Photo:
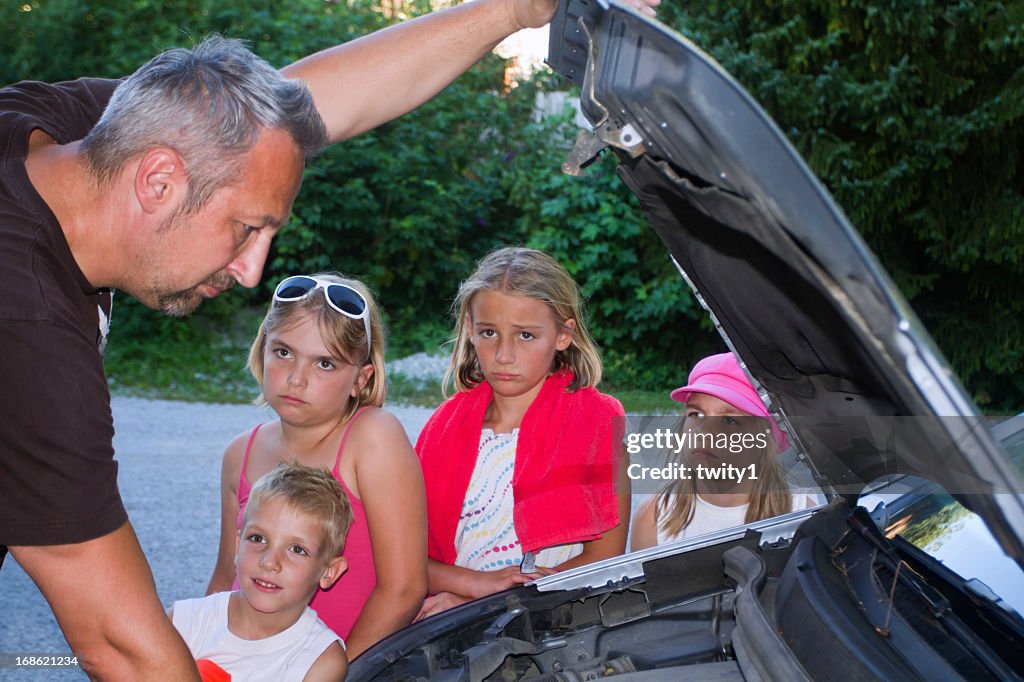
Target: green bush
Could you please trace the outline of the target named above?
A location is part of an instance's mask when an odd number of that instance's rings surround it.
[[[1024,2],[907,0],[885,3],[849,0],[840,3],[815,0],[766,3],[749,0],[711,0],[663,7],[663,15],[720,61],[766,108],[831,191],[911,303],[979,404],[992,412],[1024,409],[1024,134]]]
[[[981,405],[993,411],[1024,407],[1024,217],[1020,154],[1024,146],[1024,3],[902,1],[886,4],[867,2],[709,0],[703,3],[663,3],[660,16],[705,47],[761,101],[821,177],[913,304]],[[504,62],[493,54],[418,111],[331,149],[309,167],[291,222],[276,241],[261,287],[249,292],[230,292],[189,320],[169,320],[119,296],[108,368],[112,378],[150,357],[169,358],[163,347],[185,348],[219,334],[251,335],[273,283],[286,274],[334,268],[358,276],[374,288],[388,314],[392,354],[435,348],[449,336],[448,307],[459,283],[486,252],[502,244],[526,244],[548,250],[574,274],[588,299],[592,331],[605,352],[609,386],[663,390],[679,383],[695,358],[722,347],[653,233],[646,228],[633,198],[615,176],[612,159],[601,159],[578,179],[558,172],[575,132],[565,116],[533,122],[534,94],[565,85],[543,74],[510,90],[504,85]],[[245,39],[275,66],[381,27],[394,20],[369,0],[341,4],[326,0],[143,0],[103,5],[75,0],[26,0],[0,9],[0,81],[125,75],[163,48],[192,42],[211,31]],[[407,5],[408,15],[428,10],[426,1]]]
[[[578,179],[558,172],[575,132],[563,117],[533,122],[536,92],[566,87],[559,79],[542,74],[509,90],[504,83],[506,62],[492,54],[430,102],[405,117],[329,149],[309,167],[289,225],[275,242],[261,288],[248,292],[235,290],[204,306],[189,320],[172,320],[147,310],[126,296],[119,297],[107,371],[124,385],[142,383],[146,347],[193,343],[216,330],[230,328],[239,308],[258,311],[266,304],[273,284],[288,273],[335,269],[362,278],[376,291],[387,317],[392,355],[436,348],[450,336],[449,307],[459,284],[487,251],[504,244],[526,244],[549,250],[578,280],[588,299],[593,333],[605,351],[608,380],[615,386],[663,389],[714,340],[653,233],[645,228],[632,195],[615,178],[613,164],[605,160]],[[0,68],[0,80],[7,82],[29,77],[54,81],[89,75],[114,77],[129,73],[160,49],[192,42],[211,32],[249,40],[255,52],[280,66],[308,53],[380,28],[390,21],[373,3],[358,1],[345,6],[319,0],[288,2],[141,0],[113,7],[98,7],[75,0],[36,0],[29,11],[7,12],[0,38],[0,53],[11,55]],[[427,11],[427,3],[409,6],[410,13]],[[250,311],[240,318],[254,321],[258,314]]]

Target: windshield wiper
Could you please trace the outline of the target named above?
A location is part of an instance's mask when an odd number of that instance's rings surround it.
[[[890,576],[892,581],[884,618],[871,618],[877,631],[885,637],[894,604],[903,600],[895,595],[899,587],[915,596],[937,622],[998,679],[1021,679],[1018,673],[1004,661],[1016,659],[1024,632],[1024,620],[979,580],[973,588],[960,576],[900,536],[891,540],[883,534],[866,510],[858,506],[847,518],[847,526],[877,552],[873,563]]]

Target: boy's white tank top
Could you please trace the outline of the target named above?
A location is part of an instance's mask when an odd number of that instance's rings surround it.
[[[313,664],[334,641],[344,642],[320,620],[312,609],[306,607],[296,623],[278,634],[259,640],[245,640],[231,633],[228,627],[228,604],[231,592],[222,592],[203,598],[178,601],[173,606],[173,623],[188,646],[195,660],[206,659],[216,664],[236,680],[262,680],[278,682],[301,682]]]

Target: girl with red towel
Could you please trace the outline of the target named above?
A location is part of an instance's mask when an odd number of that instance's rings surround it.
[[[456,312],[454,350],[444,384],[454,383],[458,392],[439,407],[423,429],[416,446],[426,484],[428,515],[428,597],[417,618],[423,618],[464,602],[520,584],[550,573],[623,553],[629,521],[629,489],[621,447],[624,410],[617,400],[596,390],[602,371],[600,356],[584,325],[579,289],[567,271],[543,251],[510,247],[497,250],[481,260],[475,273],[462,284],[453,308]]]

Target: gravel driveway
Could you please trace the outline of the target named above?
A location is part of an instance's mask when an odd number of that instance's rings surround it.
[[[216,557],[219,532],[219,481],[222,450],[234,435],[270,418],[267,409],[253,406],[201,404],[114,397],[112,407],[116,432],[114,444],[120,466],[119,485],[128,513],[153,571],[161,601],[167,606],[179,599],[203,596]],[[67,645],[45,600],[10,555],[0,571],[0,654],[67,654]],[[81,671],[0,669],[0,680],[17,679],[51,680],[86,679]],[[432,411],[426,408],[388,406],[401,421],[414,441]],[[83,576],[83,588],[87,588],[88,576]]]

